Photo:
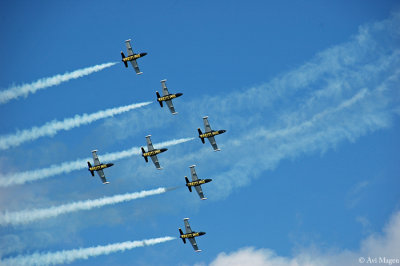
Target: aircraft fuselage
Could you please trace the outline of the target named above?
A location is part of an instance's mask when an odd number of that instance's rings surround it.
[[[212,179],[198,179],[200,180],[193,181],[186,184],[186,186],[190,187],[191,186],[198,186],[212,181]]]
[[[216,130],[218,131],[213,131],[204,133],[199,135],[199,138],[206,138],[215,136],[226,132],[226,130]]]
[[[94,166],[89,168],[89,171],[96,171],[104,169],[110,167],[114,165],[113,163],[110,163],[106,164],[102,164]]]
[[[142,152],[142,156],[147,157],[149,156],[153,156],[166,151],[168,150],[165,148],[162,149],[155,149],[155,150],[143,153]]]
[[[126,62],[130,61],[135,60],[148,54],[146,53],[138,53],[140,54],[136,54],[129,56],[125,57],[121,60],[124,62]]]
[[[182,96],[180,95],[184,95],[181,93],[177,93],[175,94],[171,94],[161,97],[157,98],[157,101],[161,102],[162,101],[172,100],[173,99]]]
[[[193,233],[189,233],[180,235],[180,238],[184,239],[185,238],[192,238],[204,235],[207,233],[204,232],[191,232]]]

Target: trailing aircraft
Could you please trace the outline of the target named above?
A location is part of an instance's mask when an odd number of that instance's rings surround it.
[[[182,228],[179,228],[180,236],[185,245],[186,243],[186,239],[188,239],[196,252],[200,252],[201,251],[198,247],[196,242],[195,237],[201,236],[207,234],[204,232],[198,232],[192,231],[190,226],[189,221],[188,223],[189,218],[184,218],[184,221],[186,233],[184,235],[181,229]]]
[[[191,165],[190,168],[192,178],[192,182],[189,182],[189,179],[185,175],[186,185],[191,193],[192,191],[192,187],[196,187],[195,188],[198,194],[202,200],[206,200],[208,198],[204,197],[204,195],[201,186],[201,184],[204,184],[212,181],[212,179],[198,179],[195,169],[195,165]]]
[[[131,62],[132,65],[138,75],[144,73],[140,71],[140,70],[136,60],[147,55],[147,53],[143,53],[135,54],[133,51],[130,43],[131,39],[125,41],[126,46],[128,55],[126,58],[124,54],[121,50],[122,61],[125,65],[125,67],[128,67],[128,62]]]
[[[204,145],[205,141],[204,138],[208,138],[208,139],[214,150],[215,151],[220,151],[216,143],[214,136],[225,133],[227,131],[225,130],[218,130],[216,131],[211,129],[210,125],[208,121],[208,116],[204,116],[206,117],[203,117],[203,120],[205,128],[205,133],[202,133],[202,132],[199,127],[198,129],[199,137]]]
[[[114,165],[113,163],[103,164],[101,164],[99,159],[98,158],[97,154],[97,150],[93,150],[92,153],[93,158],[94,162],[94,166],[92,166],[88,160],[87,164],[88,162],[88,169],[93,177],[94,175],[94,171],[96,171],[99,176],[104,184],[109,184],[109,182],[107,181],[103,171],[103,169],[110,167]]]
[[[157,100],[162,108],[163,106],[163,101],[165,101],[169,109],[173,115],[177,114],[177,113],[174,108],[172,101],[172,99],[179,97],[184,94],[180,93],[172,94],[170,94],[167,88],[165,83],[166,81],[166,79],[163,80],[161,80],[162,87],[163,91],[163,96],[161,97],[158,91],[156,91],[157,99]]]
[[[164,152],[168,150],[167,148],[158,149],[154,149],[154,148],[150,139],[151,135],[147,135],[146,138],[148,150],[147,153],[143,147],[141,147],[142,152],[142,156],[143,156],[146,162],[148,162],[148,158],[147,158],[149,155],[152,160],[157,169],[159,170],[163,169],[160,166],[157,156],[157,154]]]

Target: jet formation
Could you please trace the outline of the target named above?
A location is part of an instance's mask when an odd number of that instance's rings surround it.
[[[220,151],[215,140],[215,136],[225,133],[227,130],[212,130],[207,116],[203,116],[203,121],[205,130],[204,134],[199,127],[198,130],[198,136],[204,145],[205,141],[206,137],[211,145],[214,151]],[[201,185],[211,182],[213,179],[199,179],[195,169],[195,165],[189,166],[191,175],[191,182],[185,175],[186,186],[191,193],[193,186],[201,200],[206,200]],[[127,68],[130,61],[137,75],[144,74],[140,70],[137,60],[147,55],[145,52],[134,54],[131,44],[131,39],[125,41],[128,57],[121,50],[122,61]],[[173,115],[177,115],[172,100],[183,95],[183,93],[178,93],[170,94],[166,85],[166,79],[161,80],[162,96],[156,90],[157,101],[162,108],[164,101]],[[146,135],[147,151],[141,146],[141,154],[147,164],[149,156],[151,158],[157,170],[161,170],[162,168],[158,160],[157,155],[168,150],[167,148],[154,149],[151,139],[151,135]],[[181,228],[179,228],[180,237],[186,245],[186,239],[189,241],[196,252],[202,251],[198,247],[195,238],[207,234],[204,232],[198,232],[192,231],[189,222],[189,218],[184,218],[185,232],[184,234]],[[113,163],[101,164],[97,154],[97,150],[93,150],[92,153],[94,163],[93,167],[90,162],[87,162],[89,171],[93,177],[94,175],[95,170],[104,184],[109,184],[105,176],[103,169],[113,166]]]

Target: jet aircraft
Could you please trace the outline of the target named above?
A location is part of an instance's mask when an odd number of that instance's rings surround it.
[[[177,114],[177,113],[174,108],[172,101],[172,99],[179,97],[184,94],[180,93],[172,94],[170,94],[165,83],[166,81],[165,79],[161,81],[163,92],[163,97],[161,97],[158,91],[156,91],[157,99],[157,100],[162,108],[163,106],[163,101],[165,101],[169,109],[173,115]]]
[[[147,153],[142,146],[141,148],[142,152],[142,156],[143,156],[146,162],[148,162],[148,158],[146,157],[150,156],[154,164],[158,170],[159,170],[163,169],[161,168],[157,157],[157,154],[164,152],[168,150],[167,148],[158,149],[154,149],[154,148],[150,139],[151,135],[147,135],[146,138],[148,150]]]
[[[125,67],[128,67],[128,61],[131,62],[132,65],[138,75],[144,73],[142,72],[141,72],[137,63],[136,59],[143,57],[146,55],[147,55],[147,53],[143,53],[135,54],[133,51],[130,43],[131,39],[125,41],[126,46],[128,55],[126,58],[124,54],[121,50],[122,61],[125,65]]]
[[[217,145],[214,136],[227,132],[225,131],[227,130],[218,130],[216,131],[211,129],[210,125],[208,121],[208,116],[204,116],[203,119],[205,129],[205,133],[203,134],[199,127],[198,129],[199,137],[204,145],[205,141],[204,138],[208,138],[208,139],[214,150],[215,151],[220,151],[220,150]]]
[[[87,164],[88,162],[88,169],[93,177],[94,175],[94,171],[96,171],[99,176],[104,184],[109,184],[109,183],[106,179],[104,174],[103,169],[106,168],[110,167],[114,165],[113,163],[103,164],[101,164],[99,159],[98,158],[97,154],[97,150],[93,150],[92,153],[94,162],[94,166],[92,166],[88,160]]]
[[[195,237],[201,236],[207,234],[204,232],[198,232],[192,231],[190,226],[189,221],[188,223],[189,218],[184,218],[184,221],[186,233],[184,235],[181,229],[179,227],[180,237],[184,243],[185,245],[186,243],[186,239],[188,239],[196,252],[200,252],[201,250],[199,249],[195,240]]]
[[[185,175],[186,185],[191,193],[192,191],[192,186],[195,187],[196,190],[198,194],[202,200],[206,200],[208,198],[204,197],[204,195],[201,186],[201,184],[204,184],[212,181],[212,179],[198,179],[195,169],[195,165],[193,165],[189,167],[190,169],[192,178],[192,182],[189,182],[189,179]]]

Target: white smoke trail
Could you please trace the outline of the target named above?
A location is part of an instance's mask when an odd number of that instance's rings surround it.
[[[93,200],[79,201],[43,209],[32,209],[14,212],[8,212],[0,213],[0,226],[12,225],[27,224],[33,222],[37,220],[49,218],[58,216],[62,214],[84,210],[89,210],[95,208],[99,208],[108,205],[113,205],[119,203],[147,197],[152,195],[156,195],[164,193],[168,191],[167,188],[160,187],[156,189],[150,190],[145,190],[138,192],[122,194],[109,197],[105,197],[98,199]]]
[[[34,253],[30,255],[22,256],[21,255],[13,258],[8,258],[1,261],[0,262],[1,265],[49,265],[70,263],[78,259],[88,259],[91,257],[102,255],[107,255],[115,252],[128,250],[139,247],[150,246],[158,244],[176,239],[175,237],[166,236],[166,237],[155,238],[151,239],[147,239],[139,241],[129,241],[101,246],[68,250],[64,250],[56,252],[40,253]]]
[[[61,164],[55,165],[45,168],[23,172],[6,175],[0,175],[0,187],[7,187],[13,185],[25,184],[24,183],[47,178],[60,174],[65,173],[69,173],[75,170],[83,169],[87,167],[86,161],[92,160],[92,158],[85,158],[79,159],[69,162],[65,162]],[[100,160],[105,162],[106,161],[114,161],[125,158],[135,155],[140,155],[141,153],[140,147],[133,147],[127,150],[100,155]],[[195,138],[182,138],[180,139],[176,139],[160,143],[154,144],[155,147],[167,147],[187,142]]]
[[[78,127],[85,124],[89,124],[95,121],[109,117],[151,104],[153,102],[145,102],[141,103],[133,104],[109,109],[90,114],[76,115],[72,118],[67,118],[62,121],[54,120],[43,125],[39,127],[35,127],[21,131],[18,131],[14,134],[5,135],[0,137],[0,150],[4,150],[21,144],[28,141],[31,141],[44,136],[51,136],[55,135],[58,131],[63,130],[69,130],[73,128]]]
[[[267,130],[263,128],[259,129],[250,136],[245,136],[244,140],[245,139],[249,140],[258,137],[262,137],[270,140],[274,138],[282,138],[288,135],[293,135],[305,129],[313,126],[316,122],[321,120],[325,118],[329,115],[334,113],[338,113],[344,109],[348,108],[364,99],[364,98],[370,94],[369,90],[365,89],[360,90],[356,95],[349,99],[344,101],[335,107],[329,108],[315,115],[310,119],[304,122],[298,124],[294,126],[286,128],[273,131]]]
[[[61,75],[56,75],[52,77],[43,78],[29,84],[25,84],[17,86],[14,86],[4,91],[0,91],[0,104],[4,104],[13,99],[15,99],[21,96],[26,96],[30,93],[34,93],[39,90],[44,89],[48,87],[54,86],[70,80],[75,79],[86,76],[117,64],[117,62],[112,62],[110,63],[106,63],[93,66],[66,73]]]

